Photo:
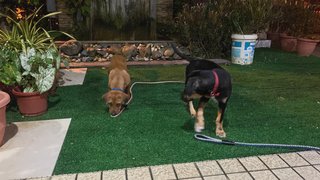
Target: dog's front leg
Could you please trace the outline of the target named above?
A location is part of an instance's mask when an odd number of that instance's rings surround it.
[[[196,117],[196,110],[194,108],[193,101],[189,101],[189,111],[192,117]]]
[[[197,108],[196,117],[196,122],[194,127],[195,131],[196,132],[201,132],[205,127],[204,114],[204,110],[205,106],[209,99],[207,98],[201,97],[199,101],[198,110]]]
[[[216,121],[216,135],[222,138],[226,137],[226,134],[223,128],[223,118],[226,106],[226,103],[224,102],[218,102],[219,109],[218,110]]]

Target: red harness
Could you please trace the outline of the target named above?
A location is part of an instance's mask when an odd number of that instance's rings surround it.
[[[212,70],[215,81],[215,83],[213,89],[210,94],[210,96],[216,96],[214,97],[219,96],[220,96],[220,92],[217,92],[219,84],[219,79],[217,74],[215,70]]]

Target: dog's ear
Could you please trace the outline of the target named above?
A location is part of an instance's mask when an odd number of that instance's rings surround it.
[[[200,86],[201,80],[202,79],[194,78],[190,78],[187,82],[184,92],[185,95],[191,96],[194,91]]]
[[[130,97],[128,94],[124,93],[124,104],[125,104],[129,101]]]
[[[109,92],[107,93],[105,93],[101,98],[105,100],[105,102],[107,102],[109,95],[108,97]]]

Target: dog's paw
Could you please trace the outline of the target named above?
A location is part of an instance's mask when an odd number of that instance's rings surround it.
[[[198,133],[202,132],[203,129],[204,131],[204,126],[203,125],[199,125],[195,124],[194,129],[194,131]]]
[[[226,137],[226,133],[222,130],[216,130],[216,136],[220,137],[221,138],[225,138]]]

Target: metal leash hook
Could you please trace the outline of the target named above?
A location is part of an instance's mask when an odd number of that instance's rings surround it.
[[[309,146],[303,145],[299,145],[281,144],[274,144],[256,143],[252,143],[238,142],[226,140],[223,140],[215,138],[201,134],[195,134],[194,137],[198,140],[212,143],[228,145],[237,145],[246,146],[261,147],[280,148],[287,148],[298,149],[313,150],[320,151],[320,147]]]

